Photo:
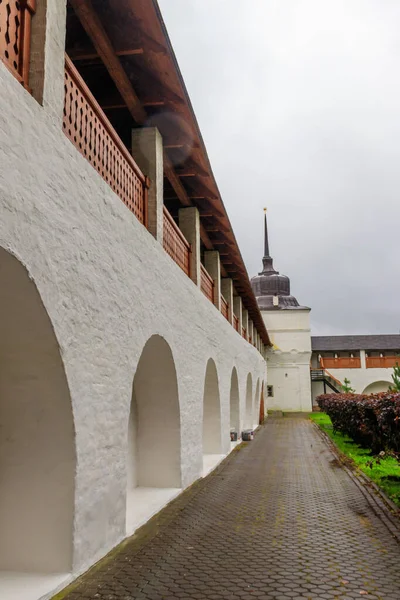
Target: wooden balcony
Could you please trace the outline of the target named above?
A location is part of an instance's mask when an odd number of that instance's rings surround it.
[[[392,368],[399,364],[400,364],[400,356],[384,356],[382,357],[366,357],[366,368]]]
[[[352,358],[348,357],[328,358],[324,357],[323,360],[324,368],[329,369],[346,369],[361,368],[361,361],[359,357]]]
[[[242,327],[242,337],[247,340],[247,332],[246,328]]]
[[[31,21],[36,9],[36,4],[35,0],[3,0],[0,4],[0,59],[21,83],[28,89],[28,82],[30,62],[31,32]]]
[[[233,315],[233,324],[234,328],[238,333],[239,331],[239,321],[238,317],[234,314]]]
[[[164,249],[185,273],[190,277],[190,257],[191,249],[190,245],[164,205],[163,214],[163,245]]]
[[[229,321],[229,305],[222,294],[221,295],[221,312],[224,317]]]
[[[147,193],[149,185],[149,181],[142,173],[81,77],[70,59],[66,55],[65,70],[65,95],[63,125],[64,132],[71,141],[82,154],[92,165],[138,219],[142,224],[147,225]]]
[[[200,264],[201,284],[201,290],[206,297],[214,304],[214,281],[205,268],[202,264]]]

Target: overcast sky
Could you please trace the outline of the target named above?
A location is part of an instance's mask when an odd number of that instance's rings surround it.
[[[400,0],[158,0],[202,131],[214,173],[250,276],[260,271],[263,246],[262,207],[268,206],[270,249],[277,269],[291,278],[292,292],[301,304],[311,306],[313,334],[370,333],[400,333]]]

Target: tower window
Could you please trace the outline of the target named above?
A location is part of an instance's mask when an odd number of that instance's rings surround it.
[[[268,385],[267,388],[267,397],[273,397],[274,395],[273,391],[273,387],[272,385]]]

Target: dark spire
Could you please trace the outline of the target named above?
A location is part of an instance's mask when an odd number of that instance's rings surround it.
[[[267,226],[266,209],[264,209],[264,246],[263,269],[257,276],[252,278],[251,283],[253,291],[257,299],[258,304],[261,310],[273,310],[285,308],[295,308],[299,306],[298,302],[290,293],[290,281],[288,277],[275,270],[273,264],[273,260],[269,253],[268,227]]]
[[[269,246],[268,237],[267,220],[267,214],[266,216],[267,210],[265,207],[264,209],[264,253],[264,257],[269,257]]]
[[[273,269],[273,259],[270,257],[269,252],[268,230],[267,225],[267,210],[268,209],[264,208],[264,256],[262,260],[263,264],[263,269],[262,273],[279,273]]]

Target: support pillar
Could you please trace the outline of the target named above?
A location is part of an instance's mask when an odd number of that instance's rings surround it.
[[[251,342],[252,346],[254,344],[254,340],[253,335],[254,335],[253,328],[253,323],[251,319],[249,319],[248,322],[249,326],[248,324],[249,329],[248,331],[249,341],[251,337]]]
[[[221,292],[227,302],[229,306],[229,321],[233,326],[233,280],[230,278],[223,278],[221,281]]]
[[[145,176],[150,179],[150,187],[148,191],[148,204],[147,211],[148,230],[162,245],[163,241],[163,181],[164,177],[163,158],[163,144],[161,135],[156,127],[132,129],[132,156]]]
[[[242,326],[242,300],[240,296],[234,296],[233,299],[233,309],[235,314],[238,319],[239,332],[241,336]]]
[[[214,304],[220,312],[221,308],[221,279],[220,258],[219,251],[210,250],[204,252],[205,262],[205,267],[207,271],[212,278],[214,282]]]
[[[247,309],[243,308],[242,309],[242,318],[243,326],[246,330],[246,335],[248,340],[248,313]]]
[[[191,244],[190,267],[190,272],[191,278],[196,285],[200,287],[201,283],[200,266],[200,221],[199,212],[196,207],[188,207],[186,208],[179,209],[179,227],[186,239]]]

